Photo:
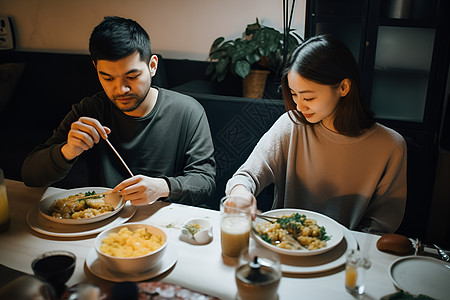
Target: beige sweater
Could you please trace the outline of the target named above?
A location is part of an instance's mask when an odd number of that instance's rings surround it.
[[[249,157],[228,182],[226,188],[226,195],[236,184],[242,184],[256,196],[267,185],[274,183],[276,188],[273,208],[297,208],[315,211],[329,216],[350,229],[379,233],[394,232],[399,226],[404,215],[406,200],[406,144],[402,136],[393,130],[376,123],[360,137],[347,137],[330,131],[320,123],[313,126],[295,124],[286,113],[279,118],[268,132],[262,137]]]

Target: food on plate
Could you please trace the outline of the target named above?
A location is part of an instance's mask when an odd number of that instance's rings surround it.
[[[297,250],[303,249],[312,250],[319,249],[325,247],[327,242],[330,238],[326,233],[324,226],[319,226],[316,221],[298,213],[295,213],[288,216],[284,215],[275,222],[260,222],[255,225],[255,229],[259,236],[265,241],[277,247],[286,249]]]
[[[395,254],[404,255],[412,252],[413,248],[413,244],[407,237],[399,234],[385,234],[379,238],[376,245],[378,250]]]
[[[100,251],[106,254],[117,257],[136,257],[144,255],[156,250],[163,246],[164,242],[162,237],[151,233],[145,228],[140,228],[134,231],[129,230],[127,227],[123,227],[117,233],[110,233],[107,237],[102,240],[100,247]]]
[[[104,201],[105,194],[99,194],[97,195],[95,191],[91,192],[81,192],[61,199],[55,200],[52,204],[49,209],[48,214],[53,216],[53,217],[65,219],[75,219],[90,218],[104,213],[111,212],[116,209]]]

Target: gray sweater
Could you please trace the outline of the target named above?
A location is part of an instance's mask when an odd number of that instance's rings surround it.
[[[376,123],[359,137],[349,137],[330,131],[320,123],[313,125],[295,124],[285,112],[260,140],[247,160],[227,183],[226,194],[237,184],[245,185],[249,191],[256,195],[267,185],[274,183],[277,188],[273,208],[297,208],[315,211],[329,216],[348,228],[358,230],[377,233],[394,232],[399,226],[404,215],[406,200],[406,144],[402,136],[393,130]]]
[[[48,141],[34,149],[27,157],[22,167],[22,178],[27,186],[47,186],[62,179],[70,170],[77,159],[70,161],[65,160],[61,152],[61,147],[66,143],[71,124],[82,116],[87,116],[99,120],[101,124],[111,129],[108,139],[115,147],[134,174],[164,178],[168,181],[171,192],[168,200],[189,204],[201,204],[213,194],[215,187],[215,162],[213,156],[214,149],[208,122],[203,107],[194,99],[185,95],[160,88],[154,109],[145,117],[131,117],[123,113],[109,100],[104,92],[85,98],[79,103],[75,104]],[[100,186],[113,187],[130,176],[127,171],[103,139],[91,149],[82,153],[83,159],[87,160],[89,186]]]

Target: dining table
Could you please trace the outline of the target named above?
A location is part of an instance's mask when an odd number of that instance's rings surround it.
[[[141,281],[158,281],[183,287],[207,295],[221,299],[236,299],[237,288],[235,280],[235,262],[222,256],[220,234],[220,211],[187,205],[158,201],[150,205],[132,207],[132,213],[126,221],[150,224],[163,228],[168,237],[169,244],[176,256],[175,263],[161,274]],[[42,188],[28,187],[21,181],[6,179],[5,183],[9,205],[10,221],[9,229],[0,234],[0,283],[4,285],[11,281],[18,274],[33,274],[31,263],[38,255],[51,250],[68,250],[76,255],[76,265],[74,273],[68,281],[67,286],[83,283],[87,283],[97,286],[113,286],[117,281],[98,277],[88,265],[89,256],[93,252],[96,232],[86,235],[69,234],[55,235],[35,227],[30,214],[42,199],[62,190],[54,187]],[[319,272],[283,272],[278,289],[279,300],[304,299],[353,299],[352,295],[347,292],[345,286],[345,264],[341,263]],[[375,245],[380,236],[347,229],[347,238],[355,241],[357,247],[372,264],[366,272],[365,293],[361,299],[378,299],[398,291],[391,279],[389,273],[390,265],[401,256],[379,251]],[[212,226],[213,237],[211,242],[199,245],[188,243],[180,237],[181,228],[186,221],[193,218],[208,219]]]

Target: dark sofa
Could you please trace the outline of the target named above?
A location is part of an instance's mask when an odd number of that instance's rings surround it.
[[[24,158],[34,147],[48,139],[74,103],[78,102],[84,97],[99,91],[101,87],[89,56],[82,54],[71,54],[8,51],[0,53],[0,68],[5,67],[2,77],[8,80],[9,99],[4,106],[0,106],[0,135],[2,147],[0,147],[0,165],[7,178],[21,180],[20,170]],[[215,194],[206,205],[217,210],[219,201],[224,194],[225,183],[245,160],[262,135],[284,111],[283,101],[267,99],[262,100],[237,97],[241,92],[240,81],[230,78],[220,84],[211,83],[205,75],[206,62],[170,59],[165,59],[160,56],[158,72],[153,79],[153,85],[171,89],[191,95],[202,104],[208,117],[215,147],[215,157],[217,165],[216,188]],[[83,161],[79,161],[65,179],[54,185],[65,188],[87,185],[84,174],[85,170]],[[261,194],[260,199],[265,198],[263,207],[270,208],[273,190],[270,186]],[[16,83],[10,81],[17,77]]]

